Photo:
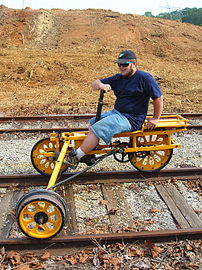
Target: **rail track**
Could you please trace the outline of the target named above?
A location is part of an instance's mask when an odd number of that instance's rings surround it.
[[[45,188],[48,180],[47,177],[39,175],[22,175],[0,176],[1,198],[1,208],[4,209],[0,219],[0,245],[5,246],[9,249],[26,249],[30,246],[37,249],[40,245],[55,244],[81,244],[81,242],[90,244],[93,241],[112,241],[142,239],[152,239],[155,241],[163,241],[174,238],[176,239],[187,238],[201,238],[202,234],[202,220],[198,213],[194,210],[179,191],[178,181],[194,186],[201,196],[202,178],[202,168],[186,168],[181,169],[163,170],[157,173],[146,174],[135,171],[92,172],[77,176],[74,181],[67,182],[63,185],[56,188],[56,192],[62,196],[65,200],[68,208],[68,217],[60,235],[48,240],[34,240],[29,238],[25,238],[18,230],[14,215],[14,208],[18,199],[30,188]],[[156,192],[156,200],[160,200],[167,206],[161,210],[159,205],[152,206],[150,210],[150,217],[140,221],[135,218],[131,210],[133,205],[141,194],[137,192],[138,185],[144,185],[145,189],[152,187],[152,192]],[[90,207],[95,207],[102,208],[102,214],[89,217],[89,212],[79,220],[80,211],[78,207],[82,208],[81,200]],[[158,229],[152,227],[156,215],[161,214],[164,216],[169,215],[172,219],[173,227],[171,228],[159,225]],[[125,194],[130,192],[135,194],[134,201],[128,201]],[[70,172],[62,176],[60,180],[63,181],[73,175]],[[85,200],[83,196],[86,192],[91,194],[89,199]],[[101,194],[99,199],[97,193]],[[82,223],[86,224],[84,229]]]
[[[89,245],[96,241],[100,243],[123,241],[145,240],[149,239],[156,242],[165,241],[172,239],[201,239],[202,233],[202,217],[201,213],[202,209],[196,209],[190,203],[180,190],[181,185],[188,187],[198,196],[201,196],[202,182],[202,168],[183,168],[179,169],[166,169],[159,172],[147,173],[138,172],[133,170],[127,171],[107,171],[91,172],[80,175],[54,189],[65,200],[68,210],[68,215],[63,228],[60,234],[51,239],[38,240],[25,237],[18,228],[14,213],[16,204],[20,197],[25,193],[31,189],[45,189],[49,180],[49,176],[43,176],[38,174],[24,175],[0,175],[0,193],[2,213],[0,217],[0,245],[5,246],[7,250],[31,249],[35,250],[52,245],[56,246],[73,245]],[[78,130],[86,130],[86,125],[87,121],[93,114],[86,115],[75,115],[16,117],[0,117],[0,133],[31,132],[73,131]],[[145,207],[149,200],[154,200],[148,196],[155,193],[155,198],[153,205],[149,204],[150,209],[142,207],[142,214],[136,215],[134,206],[139,199]],[[39,121],[43,123],[52,122],[61,124],[61,127],[32,127]],[[182,114],[182,116],[191,119],[202,119],[202,114]],[[58,181],[62,181],[76,174],[68,172],[62,175]],[[190,125],[188,128],[201,130],[201,125]],[[1,128],[8,123],[14,123],[14,128]],[[102,209],[96,214],[88,211],[94,208]],[[147,190],[147,200],[145,204],[144,194],[139,191],[143,190]],[[169,222],[165,225],[163,221],[168,218]],[[63,125],[67,121],[69,125]],[[71,126],[71,122],[76,124]],[[128,196],[129,192],[132,199]]]
[[[58,182],[63,181],[71,176],[75,175],[75,179],[68,181],[68,184],[105,184],[107,180],[107,184],[134,182],[146,182],[150,181],[154,182],[165,181],[169,179],[181,180],[186,179],[200,180],[202,175],[202,168],[196,168],[195,167],[191,168],[166,169],[156,172],[148,173],[140,172],[136,170],[114,171],[105,171],[87,172],[76,177],[76,173],[67,172],[62,174]],[[15,175],[0,175],[0,188],[19,187],[42,186],[46,186],[49,180],[49,176],[38,174],[25,175],[25,174]]]
[[[59,115],[50,115],[32,116],[8,116],[0,117],[0,122],[17,121],[42,121],[67,119],[80,120],[87,120],[92,117],[96,115],[94,114],[67,114],[61,115],[57,114]],[[202,113],[179,113],[184,117],[190,119],[197,119],[202,117]],[[167,114],[165,113],[164,115],[169,115],[169,113]]]
[[[87,121],[92,117],[96,115],[92,114],[67,114],[65,115],[53,115],[31,116],[15,116],[17,117],[12,116],[0,117],[0,133],[29,132],[33,133],[35,132],[39,132],[68,131],[78,131],[87,130]],[[181,115],[186,118],[194,120],[202,118],[202,113],[182,113]],[[28,124],[33,125],[34,121],[35,123],[40,122],[45,123],[49,122],[50,123],[49,127],[26,127]],[[188,129],[195,129],[200,130],[202,129],[202,125],[189,124]],[[59,123],[60,127],[54,126],[56,127],[50,127],[52,122]],[[10,126],[8,129],[8,127],[4,128],[4,124],[9,124],[7,123],[13,124],[14,127]],[[169,114],[164,114],[167,115]]]

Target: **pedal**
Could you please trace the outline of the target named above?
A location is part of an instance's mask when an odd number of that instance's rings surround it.
[[[82,157],[79,162],[82,163],[84,163],[89,166],[93,165],[95,163],[96,159],[95,155],[86,155]]]

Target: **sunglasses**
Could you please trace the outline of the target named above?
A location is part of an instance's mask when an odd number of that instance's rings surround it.
[[[130,64],[134,62],[127,62],[122,64],[120,63],[118,63],[118,66],[121,67],[128,67],[129,65]]]

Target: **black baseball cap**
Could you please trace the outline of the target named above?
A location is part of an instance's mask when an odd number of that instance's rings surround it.
[[[133,61],[138,58],[136,56],[136,55],[133,51],[129,50],[125,50],[121,52],[120,51],[118,58],[115,62],[115,63],[119,63],[122,64],[128,62]]]

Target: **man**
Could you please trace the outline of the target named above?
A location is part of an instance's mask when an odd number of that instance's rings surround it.
[[[90,124],[89,133],[81,145],[78,149],[73,149],[66,158],[65,163],[70,165],[73,169],[78,164],[79,160],[96,147],[101,138],[106,144],[109,144],[114,134],[129,131],[134,131],[140,129],[146,117],[150,98],[153,98],[153,117],[148,120],[147,129],[154,129],[157,124],[163,109],[163,98],[162,93],[155,79],[148,73],[137,69],[137,58],[134,52],[130,50],[123,50],[119,55],[117,60],[114,62],[118,64],[120,73],[114,75],[103,79],[97,80],[92,83],[92,88],[96,90],[105,90],[105,92],[113,91],[116,97],[114,108],[112,111],[108,111],[101,114],[101,119],[97,122],[95,122],[95,117],[90,120]]]

